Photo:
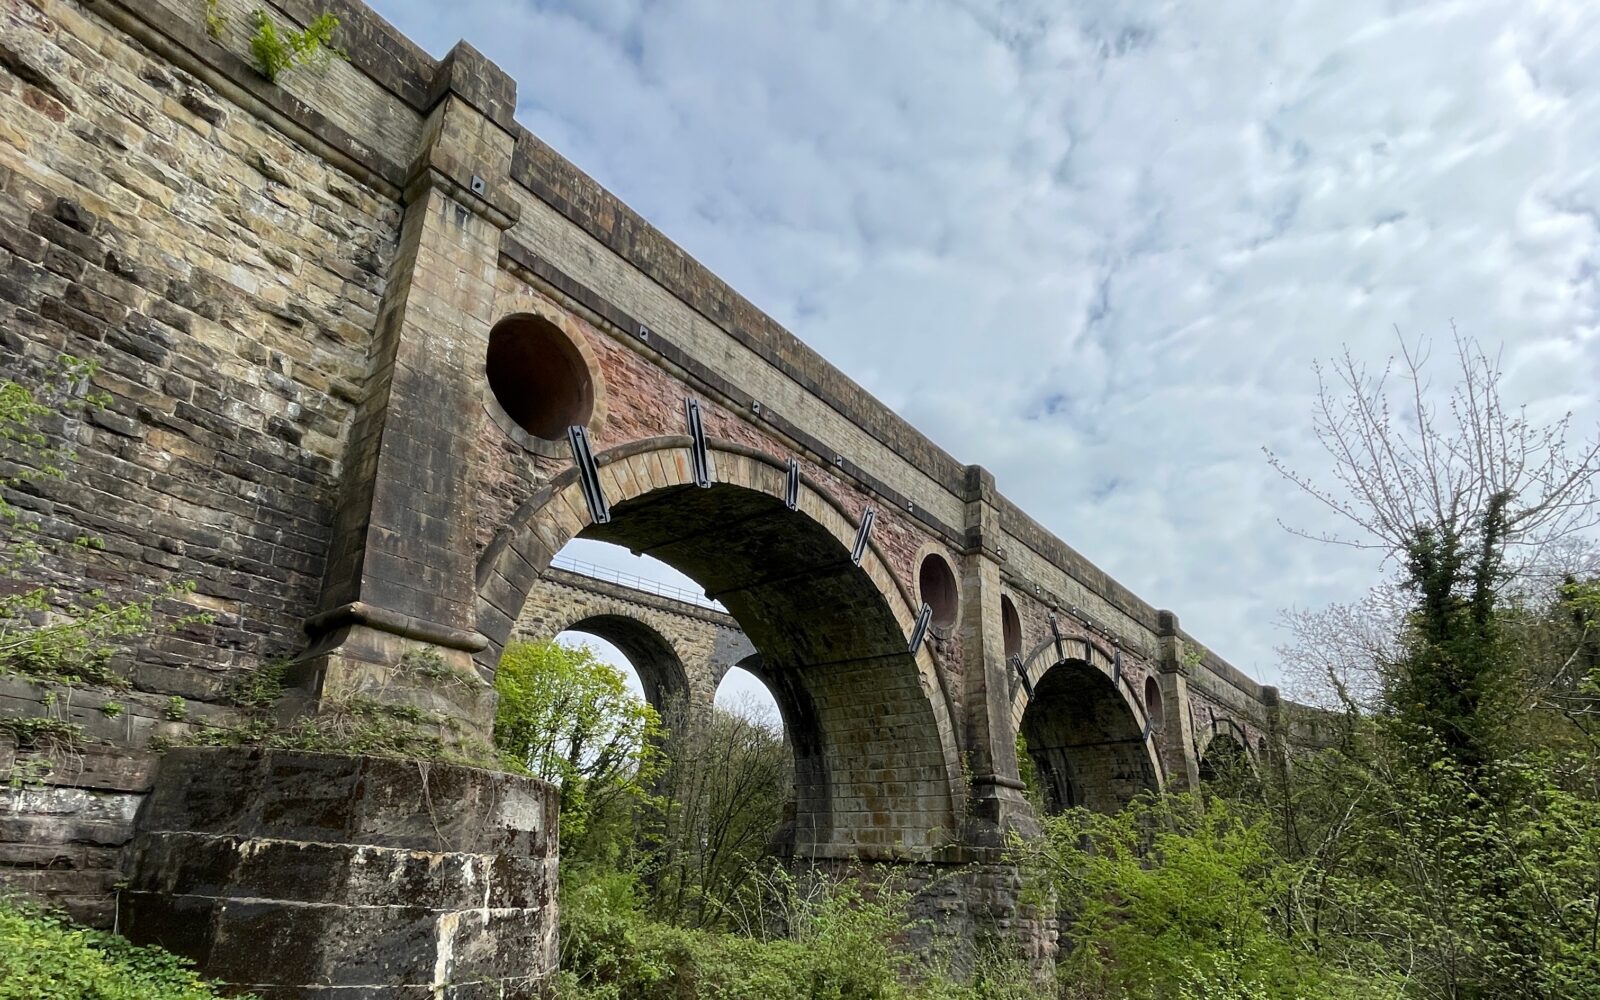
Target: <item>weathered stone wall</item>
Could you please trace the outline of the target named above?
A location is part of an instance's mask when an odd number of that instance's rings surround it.
[[[302,647],[301,622],[316,609],[351,410],[365,380],[370,337],[400,215],[395,201],[274,128],[261,117],[75,2],[7,3],[0,18],[0,376],[30,381],[61,352],[97,362],[94,388],[110,395],[111,405],[55,430],[78,451],[67,480],[37,479],[14,501],[39,518],[43,535],[60,539],[91,531],[105,543],[98,553],[75,549],[41,568],[68,590],[103,588],[115,598],[149,595],[169,584],[193,580],[196,590],[176,603],[212,614],[212,622],[158,637],[125,657],[119,666],[139,690],[205,701],[217,699],[226,673]]]
[[[117,888],[127,877],[123,847],[132,839],[136,813],[151,787],[156,756],[105,748],[94,748],[52,758],[45,774],[29,771],[24,786],[0,797],[0,893],[20,893],[61,906],[76,919],[93,927],[113,926]],[[26,751],[19,762],[16,745],[0,745],[0,774],[16,773],[11,769],[28,764]]]
[[[267,998],[363,997],[382,1000],[427,996],[450,1000],[486,997],[533,1000],[556,967],[556,850],[559,791],[545,782],[470,768],[377,758],[218,748],[173,750],[163,758],[155,789],[138,814],[128,886],[119,897],[120,929],[138,941],[156,943],[196,959],[209,976]]]

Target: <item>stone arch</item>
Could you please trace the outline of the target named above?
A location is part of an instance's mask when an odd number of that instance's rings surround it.
[[[1214,782],[1225,776],[1232,775],[1253,780],[1260,776],[1255,750],[1251,746],[1247,733],[1240,724],[1228,717],[1213,720],[1200,738],[1196,752],[1199,775],[1203,782]]]
[[[1012,698],[1013,724],[1026,739],[1048,810],[1055,811],[1075,805],[1105,812],[1117,812],[1141,791],[1160,789],[1165,777],[1152,739],[1153,727],[1127,673],[1121,669],[1119,650],[1107,651],[1088,638],[1051,638],[1040,644],[1024,662]]]
[[[795,510],[784,504],[787,463],[742,445],[715,441],[710,448],[712,486],[695,486],[687,436],[672,436],[630,443],[596,455],[601,485],[612,511],[609,523],[594,523],[573,468],[524,503],[480,558],[477,580],[479,628],[489,645],[476,659],[487,680],[535,582],[565,543],[578,535],[613,542],[661,559],[697,581],[738,620],[761,657],[764,675],[788,702],[797,776],[796,851],[814,857],[926,860],[958,834],[964,797],[950,694],[926,647],[912,655],[906,643],[916,620],[906,590],[877,546],[870,543],[859,565],[850,560],[858,519],[804,476]]]
[[[565,632],[579,632],[604,640],[620,650],[635,670],[647,701],[660,715],[668,734],[681,735],[691,723],[690,715],[694,692],[692,682],[681,653],[669,638],[634,610],[617,602],[602,602],[601,606],[587,613],[568,616],[571,620],[559,619],[550,634],[551,638]]]

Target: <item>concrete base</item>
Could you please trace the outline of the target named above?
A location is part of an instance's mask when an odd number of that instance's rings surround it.
[[[558,793],[541,781],[463,767],[375,758],[243,749],[191,748],[170,752],[161,763],[154,790],[139,813],[129,859],[130,883],[119,904],[121,929],[135,941],[160,945],[196,960],[203,975],[255,992],[265,1000],[456,1000],[536,997],[556,966]]]

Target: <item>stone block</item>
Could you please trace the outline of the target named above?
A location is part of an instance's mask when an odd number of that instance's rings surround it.
[[[130,854],[130,887],[122,896],[122,924],[133,939],[157,943],[196,960],[206,975],[253,988],[264,996],[318,996],[321,989],[340,988],[344,996],[406,996],[420,988],[490,984],[511,994],[548,976],[554,964],[556,789],[541,782],[476,769],[369,758],[242,750],[176,750],[164,760]]]

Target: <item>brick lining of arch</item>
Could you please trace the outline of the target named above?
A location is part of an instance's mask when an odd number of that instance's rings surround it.
[[[478,567],[479,630],[490,642],[477,660],[487,680],[533,585],[558,550],[579,533],[650,553],[694,577],[728,607],[762,655],[766,679],[803,715],[794,726],[798,806],[795,850],[814,856],[926,860],[957,837],[964,794],[948,687],[926,647],[913,656],[904,646],[916,620],[906,590],[876,545],[870,545],[859,567],[848,562],[857,522],[834,500],[803,476],[797,512],[782,505],[787,465],[752,448],[721,441],[711,442],[712,489],[693,486],[687,437],[671,436],[623,445],[597,455],[601,483],[614,515],[610,524],[593,524],[572,468],[525,502],[484,553]]]
[[[1080,753],[1066,753],[1073,747],[1030,747],[1030,754],[1042,755],[1045,749],[1059,753],[1054,766],[1074,783],[1082,800],[1074,803],[1103,811],[1116,811],[1141,788],[1157,789],[1165,785],[1165,775],[1154,744],[1155,734],[1139,695],[1130,688],[1139,674],[1125,669],[1118,680],[1113,656],[1088,637],[1064,636],[1061,642],[1063,656],[1057,657],[1053,638],[1037,645],[1023,665],[1030,684],[1013,683],[1011,702],[1012,720],[1016,731],[1027,734],[1030,729],[1059,731],[1070,725],[1092,730],[1102,738],[1079,744]],[[1030,726],[1029,706],[1046,704],[1048,698],[1051,714]]]

